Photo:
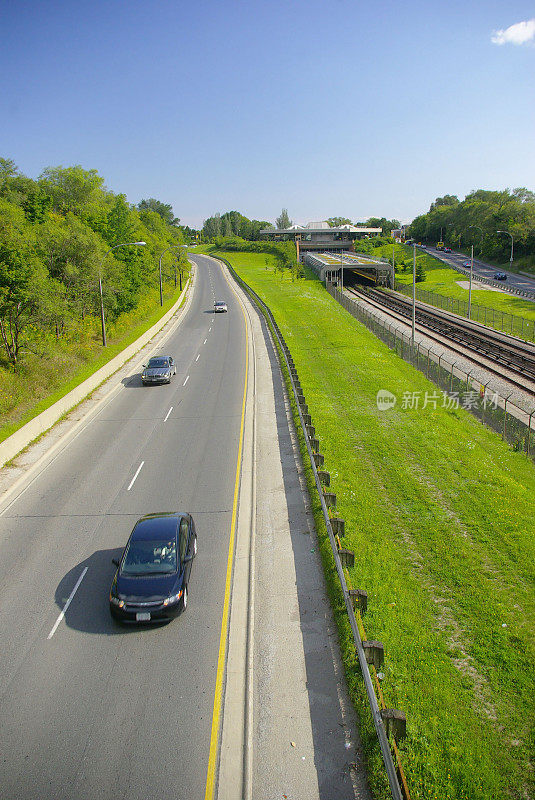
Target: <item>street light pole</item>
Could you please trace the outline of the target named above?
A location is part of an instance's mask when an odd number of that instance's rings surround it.
[[[513,259],[513,248],[514,244],[513,235],[508,231],[498,230],[497,233],[503,233],[509,235],[511,238],[511,247],[510,264],[510,268],[512,271]]]
[[[471,320],[471,307],[472,287],[473,271],[473,267],[474,247],[472,242],[471,249],[471,258],[470,267],[469,286],[468,309],[468,319]],[[481,227],[476,225],[470,225],[469,228],[477,228],[481,231],[481,235],[483,238],[483,231]]]
[[[416,246],[417,245],[413,244],[413,282],[412,305],[412,351],[414,350],[415,342],[415,321],[416,311],[415,307],[416,299]]]
[[[100,302],[101,316],[102,340],[103,348],[107,346],[104,309],[102,283],[102,267],[108,255],[114,250],[120,247],[131,246],[144,246],[147,244],[143,241],[139,241],[139,242],[123,243],[116,245],[108,250],[103,258],[99,267],[99,286]]]

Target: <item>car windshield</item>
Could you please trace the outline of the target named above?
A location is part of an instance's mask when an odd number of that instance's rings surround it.
[[[214,304],[217,306],[223,306],[226,304],[222,301],[219,301]]]
[[[121,567],[121,575],[138,575],[169,574],[177,571],[176,539],[159,541],[149,540],[135,540],[130,542],[124,556]]]
[[[164,368],[168,367],[169,363],[167,358],[150,358],[148,365],[149,368]]]

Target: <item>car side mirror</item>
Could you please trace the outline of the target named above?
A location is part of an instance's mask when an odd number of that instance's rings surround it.
[[[112,563],[117,567],[119,567],[119,560],[114,558],[113,560],[112,558]]]

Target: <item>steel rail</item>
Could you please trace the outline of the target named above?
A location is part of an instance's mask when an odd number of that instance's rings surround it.
[[[281,351],[283,355],[299,416],[301,426],[322,508],[323,515],[331,546],[337,572],[340,582],[355,644],[355,648],[362,674],[382,755],[393,800],[404,800],[387,736],[378,701],[375,692],[352,603],[331,524],[312,450],[288,359],[289,350],[286,344],[270,309],[251,287],[240,278],[227,260],[220,258],[228,267],[232,275],[267,319]]]

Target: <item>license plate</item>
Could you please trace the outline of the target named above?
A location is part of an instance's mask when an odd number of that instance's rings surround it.
[[[137,613],[136,614],[136,621],[150,621],[152,615],[148,612],[139,612]]]

